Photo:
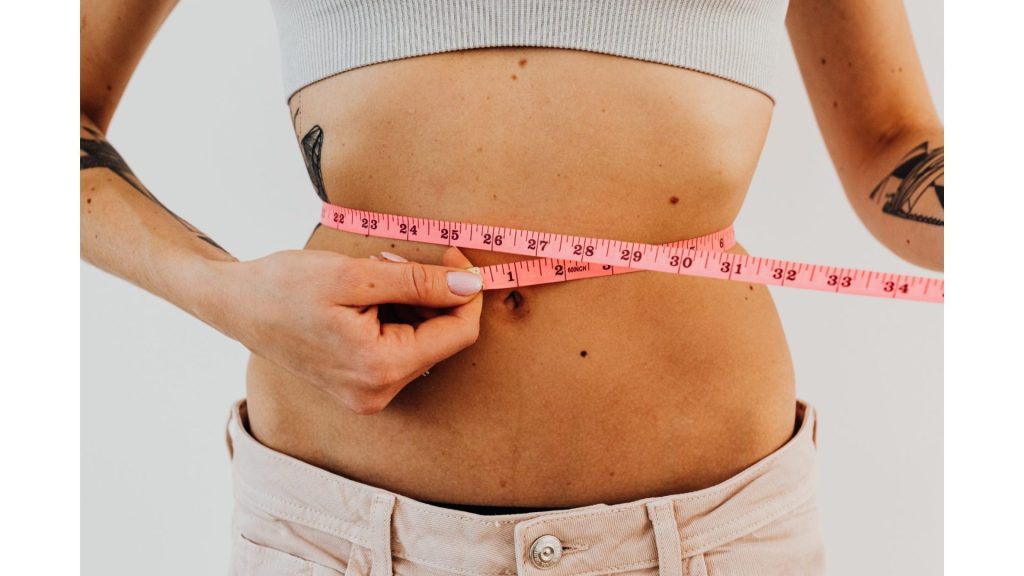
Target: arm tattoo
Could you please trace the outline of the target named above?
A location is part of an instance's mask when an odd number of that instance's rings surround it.
[[[897,217],[938,226],[944,226],[944,148],[940,146],[929,150],[927,140],[911,150],[900,162],[899,166],[883,179],[870,194],[870,198],[877,204],[882,203],[883,212]]]
[[[226,253],[227,251],[210,238],[161,203],[137,178],[120,155],[103,137],[98,131],[83,125],[82,129],[89,133],[94,139],[80,138],[81,155],[80,160],[80,170],[103,168],[109,169],[146,198],[155,203],[200,239]]]
[[[323,131],[319,125],[314,125],[301,140],[301,148],[309,176],[315,188],[317,194],[320,199],[325,202],[329,202],[322,177],[321,168],[321,152],[324,138]]]

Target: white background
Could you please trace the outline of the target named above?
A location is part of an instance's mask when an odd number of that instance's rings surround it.
[[[222,429],[230,402],[243,395],[245,349],[185,314],[119,279],[81,265],[81,451],[82,571],[89,575],[223,573],[227,566],[232,491]],[[943,307],[774,289],[797,369],[799,395],[819,407],[819,488],[830,574],[939,574],[942,570],[943,471],[942,416]],[[139,66],[108,135],[136,172],[158,197],[243,260],[302,245],[320,212],[291,131],[280,80],[276,34],[268,3],[227,0],[214,3],[184,2],[169,19]],[[735,230],[751,254],[887,271],[926,274],[889,254],[862,228],[846,201],[818,133],[789,46],[781,51],[775,118],[762,161]],[[937,106],[943,111],[943,8],[932,0],[907,0],[919,53]]]

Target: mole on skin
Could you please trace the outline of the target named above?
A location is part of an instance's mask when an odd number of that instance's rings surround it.
[[[679,198],[676,196],[671,196],[669,200],[670,204],[676,204],[679,202]]]
[[[584,358],[586,358],[588,354],[586,350],[584,350],[580,352],[580,356]]]

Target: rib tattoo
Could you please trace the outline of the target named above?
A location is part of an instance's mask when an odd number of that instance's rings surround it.
[[[323,181],[320,163],[321,163],[321,153],[324,137],[323,131],[319,125],[314,125],[301,140],[301,148],[309,176],[320,199],[324,202],[329,202]]]
[[[940,146],[929,150],[927,141],[914,148],[901,160],[899,165],[877,185],[871,193],[869,197],[877,203],[884,203],[881,208],[883,212],[897,217],[938,226],[944,226],[944,148]]]
[[[122,157],[103,137],[100,133],[88,126],[82,126],[82,129],[89,133],[93,139],[80,138],[81,155],[80,160],[80,170],[103,168],[110,170],[146,198],[160,207],[200,239],[226,253],[226,250],[194,226],[176,214],[159,201],[141,182],[134,174]]]

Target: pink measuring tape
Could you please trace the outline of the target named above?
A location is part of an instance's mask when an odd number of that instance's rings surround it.
[[[724,252],[736,244],[732,227],[697,238],[659,245],[566,235],[459,222],[451,222],[359,210],[323,203],[321,223],[331,228],[372,237],[404,240],[536,257],[531,259],[479,268],[484,280],[484,290],[519,287],[644,271],[654,271],[726,280],[895,299],[944,303],[944,281],[939,279],[800,263]]]

